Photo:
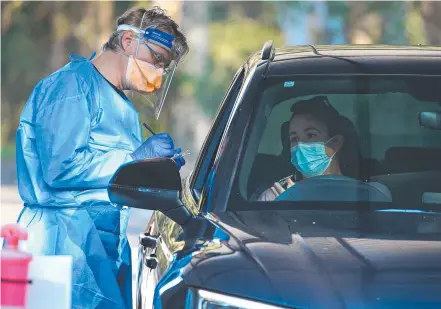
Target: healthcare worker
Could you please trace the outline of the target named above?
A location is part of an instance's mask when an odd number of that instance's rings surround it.
[[[142,94],[149,102],[153,112],[158,116],[173,73],[179,60],[189,51],[185,37],[178,29],[178,25],[159,8],[155,7],[149,10],[137,7],[124,13],[117,21],[118,27],[104,46],[101,54],[96,59],[73,56],[68,64],[39,82],[34,89],[22,112],[17,133],[17,164],[19,192],[25,206],[17,220],[28,227],[30,234],[28,250],[37,255],[69,255],[73,256],[72,308],[132,309],[131,278],[131,255],[126,233],[128,221],[128,208],[110,203],[106,189],[111,178],[120,166],[133,160],[161,157],[173,157],[179,169],[185,162],[167,133],[153,135],[143,142],[139,115],[122,90],[131,90]]]

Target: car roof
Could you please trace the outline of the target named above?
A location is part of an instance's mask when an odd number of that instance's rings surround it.
[[[420,45],[416,46],[394,45],[304,45],[302,46],[280,48],[276,49],[276,57],[280,59],[289,57],[294,58],[306,53],[315,54],[314,50],[321,54],[337,56],[376,56],[405,55],[413,56],[421,55],[429,53],[435,55],[440,55],[441,47],[435,46],[424,46]]]
[[[307,45],[285,48],[275,49],[275,55],[268,68],[267,76],[302,74],[406,74],[441,75],[441,47],[433,46],[403,46],[381,45]]]

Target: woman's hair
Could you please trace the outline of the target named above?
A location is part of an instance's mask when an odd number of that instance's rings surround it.
[[[301,115],[309,115],[325,125],[328,131],[329,136],[332,137],[339,134],[344,136],[343,128],[341,125],[341,115],[330,104],[326,96],[319,96],[310,99],[298,101],[291,108],[292,115],[290,121],[296,116]]]
[[[155,26],[160,30],[169,33],[175,37],[172,49],[172,59],[176,59],[181,58],[188,53],[189,49],[185,35],[178,30],[179,26],[170,17],[166,15],[166,11],[156,6],[148,10],[141,7],[135,7],[128,10],[117,19],[117,26],[124,24],[133,26],[143,30],[150,26]],[[102,46],[104,51],[109,50],[116,51],[120,48],[122,48],[122,37],[125,31],[121,30],[112,33],[108,41]]]
[[[338,159],[343,175],[354,178],[359,179],[364,176],[360,173],[361,161],[361,155],[358,135],[354,125],[349,119],[339,114],[339,113],[329,102],[328,98],[325,96],[318,96],[313,98],[299,101],[291,107],[292,116],[290,122],[295,116],[302,115],[309,115],[326,126],[329,136],[332,137],[339,135],[343,136],[344,140],[342,147],[336,155]]]

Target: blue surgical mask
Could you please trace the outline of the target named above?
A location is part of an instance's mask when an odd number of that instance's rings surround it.
[[[319,142],[305,143],[299,142],[297,146],[291,148],[291,162],[296,168],[300,172],[306,177],[312,177],[321,175],[328,169],[335,154],[329,158],[326,152],[325,144],[329,142],[332,138],[326,142]]]

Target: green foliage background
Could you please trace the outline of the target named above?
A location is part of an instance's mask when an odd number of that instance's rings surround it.
[[[188,15],[192,10],[184,7],[192,5],[204,10],[206,18],[203,26],[206,31],[207,49],[202,63],[203,69],[196,74],[189,69],[183,70],[179,69],[170,94],[171,98],[177,99],[184,96],[195,101],[208,120],[214,116],[220,101],[232,77],[242,63],[253,53],[260,50],[266,40],[274,39],[277,47],[291,44],[288,37],[289,27],[284,26],[285,19],[290,18],[292,27],[302,27],[311,34],[303,44],[330,44],[334,42],[357,43],[367,39],[371,43],[408,44],[441,44],[440,25],[441,2],[388,2],[332,1],[319,4],[326,10],[326,16],[317,15],[317,2],[273,1],[196,2],[124,1],[111,2],[103,1],[77,2],[2,1],[1,90],[1,158],[14,156],[15,132],[21,110],[33,88],[39,80],[68,62],[68,55],[73,52],[88,58],[109,36],[114,29],[117,17],[130,7],[137,5],[150,6],[154,4],[170,8],[169,13],[180,22],[186,22],[188,32],[198,17]],[[169,130],[174,122],[169,115],[151,124],[158,131]],[[191,45],[193,56],[189,67],[199,65],[198,46]],[[172,101],[166,108],[165,114],[174,107]],[[320,22],[321,28],[314,28],[314,21]],[[305,16],[309,26],[300,23]],[[341,28],[333,26],[336,20],[340,22]]]

